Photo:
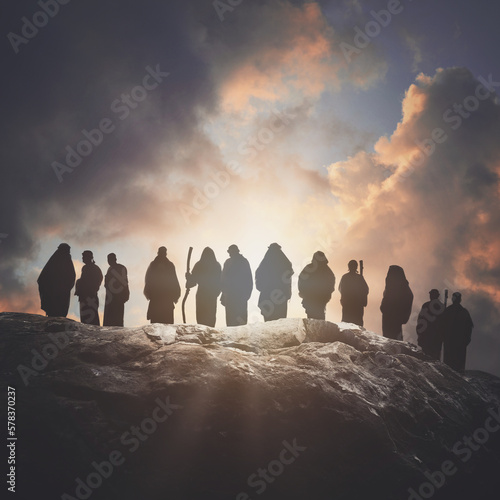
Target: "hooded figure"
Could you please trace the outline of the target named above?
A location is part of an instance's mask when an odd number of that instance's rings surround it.
[[[462,296],[458,291],[452,294],[452,304],[447,308],[443,314],[443,325],[444,337],[443,362],[458,372],[463,373],[465,369],[466,359],[466,351],[471,339],[472,330],[474,326],[469,312],[461,304]]]
[[[399,340],[403,340],[402,329],[402,325],[407,323],[411,314],[413,299],[413,294],[410,288],[403,269],[399,266],[395,265],[390,265],[386,279],[386,284],[380,309],[382,313],[382,324],[383,336],[392,339]]]
[[[104,326],[124,326],[124,305],[129,299],[129,289],[127,271],[126,267],[118,263],[115,253],[110,253],[107,258],[109,267],[104,279],[106,294],[103,323]]]
[[[198,324],[214,327],[216,320],[217,298],[221,292],[221,265],[217,262],[214,251],[207,246],[203,251],[199,261],[194,266],[191,273],[186,273],[186,287],[191,288],[198,285],[196,296],[196,319]]]
[[[418,317],[418,321],[416,329],[418,338],[418,344],[427,355],[437,360],[441,360],[442,341],[443,343],[442,332],[442,316],[445,309],[444,304],[439,300],[440,292],[436,289],[432,289],[429,293],[430,301],[423,304]]]
[[[145,297],[150,301],[147,313],[147,318],[152,323],[159,323],[174,324],[174,304],[180,299],[181,291],[174,265],[167,257],[167,249],[164,247],[160,247],[156,258],[150,264],[146,272],[144,292]]]
[[[369,289],[364,277],[357,273],[358,264],[356,260],[351,260],[348,264],[349,272],[343,275],[339,284],[339,291],[342,295],[340,300],[342,307],[342,322],[353,323],[363,327],[364,306],[366,308]]]
[[[305,267],[300,274],[298,282],[299,296],[303,299],[302,304],[306,312],[308,318],[320,319],[324,320],[326,305],[330,300],[332,294],[335,289],[335,276],[329,267],[327,258],[323,252],[318,251],[313,254],[312,262]]]
[[[98,313],[99,302],[97,293],[103,280],[103,276],[101,270],[95,263],[93,259],[93,253],[87,249],[82,255],[82,260],[85,264],[82,269],[81,276],[76,282],[75,293],[79,298],[80,306],[80,312],[81,322],[87,324],[100,325]]]
[[[265,321],[275,320],[281,318],[286,318],[288,301],[291,297],[291,277],[294,273],[291,263],[281,249],[280,245],[273,243],[269,247],[261,263],[257,269],[255,275],[255,283],[257,290],[261,292],[259,298],[258,304]]]
[[[252,274],[248,260],[241,255],[236,245],[231,245],[228,249],[229,257],[224,264],[221,279],[221,288],[222,292],[221,299],[221,303],[226,307],[226,322],[227,326],[234,326],[246,324],[248,319],[248,301],[251,295],[253,288],[253,279]]]
[[[75,283],[76,274],[70,253],[70,246],[65,243],[61,243],[58,248],[50,258],[42,270],[37,280],[41,302],[41,309],[45,311],[47,316],[56,317],[66,317],[69,309],[71,290]]]

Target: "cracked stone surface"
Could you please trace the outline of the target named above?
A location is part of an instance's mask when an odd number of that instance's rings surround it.
[[[285,499],[407,499],[424,481],[450,459],[458,470],[433,494],[433,499],[498,498],[500,464],[500,433],[491,433],[466,462],[456,452],[465,448],[455,444],[484,426],[487,419],[500,410],[500,379],[482,372],[469,372],[462,376],[425,356],[415,345],[387,339],[351,324],[301,319],[291,319],[220,329],[196,325],[149,325],[134,328],[94,327],[65,319],[4,312],[0,316],[0,334],[3,380],[16,389],[19,498],[52,498],[78,498],[78,478],[85,482],[95,464],[109,459],[111,452],[119,452],[124,460],[98,488],[90,489],[91,499]],[[295,442],[301,450],[291,463],[279,462],[287,445]]]

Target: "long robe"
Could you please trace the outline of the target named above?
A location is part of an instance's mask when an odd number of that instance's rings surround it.
[[[363,276],[354,272],[350,272],[343,275],[339,284],[339,291],[341,295],[340,301],[342,306],[342,321],[363,326],[364,307],[367,305],[367,298],[369,291],[368,286]]]
[[[236,254],[226,260],[222,271],[221,282],[221,291],[222,289],[221,303],[225,306],[226,312],[226,322],[227,326],[234,326],[247,324],[248,318],[248,301],[251,295],[253,288],[253,279],[252,274],[248,260],[240,254]]]
[[[81,276],[76,283],[75,295],[79,296],[81,322],[87,324],[100,325],[100,321],[98,313],[99,303],[98,295],[97,294],[103,279],[102,273],[99,267],[94,263],[90,263],[83,266]]]
[[[70,253],[61,249],[57,249],[42,270],[37,280],[41,302],[41,309],[46,312],[47,316],[56,317],[67,317],[70,304],[71,291],[75,283],[76,274]]]
[[[291,297],[291,278],[294,273],[291,263],[282,251],[279,246],[275,247],[271,246],[266,253],[263,260],[257,269],[255,275],[255,283],[257,290],[261,292],[259,298],[258,304],[265,321],[274,320],[287,317],[287,311],[288,301]]]
[[[443,361],[452,368],[459,372],[464,372],[466,361],[466,351],[471,339],[473,324],[471,317],[468,311],[460,304],[455,303],[447,307],[443,315],[443,328],[444,332],[443,355]]]
[[[419,315],[416,329],[418,338],[418,344],[427,355],[437,360],[441,360],[441,355],[443,339],[442,333],[444,305],[439,299],[434,299],[423,304]]]
[[[215,326],[217,305],[217,299],[221,292],[221,266],[216,260],[210,261],[204,259],[202,254],[202,259],[194,265],[192,272],[187,281],[188,288],[198,285],[196,296],[196,319],[198,324],[210,326]]]
[[[319,319],[325,320],[326,308],[326,304],[330,301],[332,293],[335,289],[335,276],[326,262],[313,259],[311,263],[305,266],[299,276],[298,284],[299,294],[302,299],[302,304],[306,312],[308,318]]]
[[[124,304],[129,300],[129,291],[127,271],[126,267],[117,263],[109,267],[105,276],[104,283],[106,291],[103,326],[124,326]]]
[[[181,292],[180,286],[178,281],[174,264],[166,257],[157,256],[150,264],[146,272],[144,294],[149,301],[147,316],[151,323],[159,323],[174,324],[174,305],[179,299]]]
[[[396,340],[403,340],[402,325],[407,323],[411,315],[413,300],[413,294],[405,277],[403,269],[398,266],[390,266],[386,281],[386,285],[380,309],[382,313],[382,329],[384,337]]]

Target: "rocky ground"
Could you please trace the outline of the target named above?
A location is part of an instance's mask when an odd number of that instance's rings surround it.
[[[213,329],[196,325],[150,325],[140,328],[94,327],[65,319],[4,312],[0,314],[1,378],[15,391],[15,450],[16,498],[136,500],[195,499],[340,499],[497,499],[500,489],[500,379],[479,371],[459,375],[440,362],[434,362],[409,343],[389,340],[349,324],[300,319],[289,319],[231,328]]]

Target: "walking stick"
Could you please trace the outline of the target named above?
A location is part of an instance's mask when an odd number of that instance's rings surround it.
[[[190,289],[187,285],[187,277],[186,280],[186,289],[184,297],[182,301],[182,309],[183,323],[186,323],[185,306],[186,301],[190,291]],[[190,264],[193,247],[189,247],[189,249],[187,259],[187,274],[191,273],[190,272]]]

